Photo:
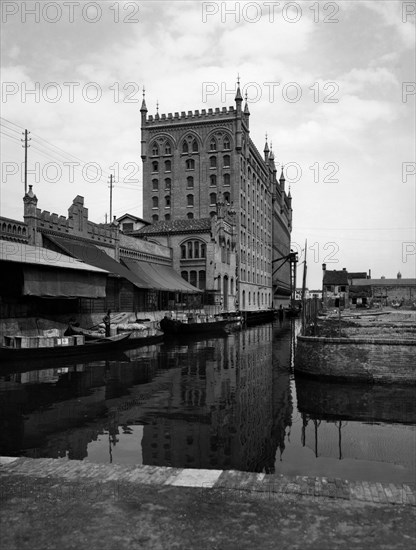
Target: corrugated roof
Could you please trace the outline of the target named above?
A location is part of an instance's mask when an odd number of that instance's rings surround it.
[[[90,264],[82,262],[68,255],[42,247],[38,247],[21,243],[0,240],[0,261],[19,262],[17,263],[45,266],[48,267],[81,270],[100,273],[108,273],[108,271]]]
[[[144,234],[148,235],[153,234],[158,234],[172,232],[188,232],[205,230],[209,231],[211,228],[211,218],[202,218],[200,219],[187,219],[165,220],[159,221],[147,226],[134,231],[134,234]]]

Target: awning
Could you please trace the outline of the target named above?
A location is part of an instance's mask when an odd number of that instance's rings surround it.
[[[150,262],[128,259],[130,258],[122,258],[123,263],[134,273],[140,278],[152,285],[152,288],[159,290],[186,292],[199,293],[203,292],[187,282],[171,267],[157,264]]]
[[[154,288],[148,281],[140,277],[136,274],[94,245],[89,243],[64,239],[56,236],[46,235],[49,240],[70,255],[88,264],[98,267],[118,276],[126,279],[139,288],[144,289],[150,289]]]
[[[23,289],[23,294],[27,296],[74,298],[84,297],[87,298],[102,298],[106,297],[106,274],[101,274],[88,271],[78,271],[49,268],[45,268],[37,266],[23,265],[23,276],[24,280]]]

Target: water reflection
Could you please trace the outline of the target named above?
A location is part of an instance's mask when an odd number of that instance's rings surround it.
[[[7,374],[0,378],[0,454],[67,458],[93,461],[180,467],[233,469],[258,472],[332,476],[369,479],[373,471],[377,480],[408,480],[413,463],[409,458],[416,419],[413,389],[378,386],[329,384],[299,378],[293,379],[293,357],[295,326],[277,323],[253,327],[224,338],[187,339],[127,351],[121,356],[81,363],[60,361],[35,370],[8,367]]]

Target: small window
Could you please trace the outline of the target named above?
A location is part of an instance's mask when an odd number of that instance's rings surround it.
[[[158,163],[157,161],[153,161],[152,164],[152,170],[153,172],[157,172],[158,170]]]
[[[122,226],[122,230],[125,232],[133,231],[134,227],[134,224],[132,223],[123,223]]]
[[[194,214],[192,212],[188,212],[190,213],[187,213],[187,217],[188,219],[192,219],[194,218]]]
[[[190,195],[187,195],[187,206],[193,206],[194,204],[194,196],[192,194],[188,194]]]
[[[152,179],[152,189],[153,191],[157,191],[159,187],[159,184],[158,179]]]
[[[170,160],[166,160],[168,161],[165,161],[165,172],[170,172],[171,170],[171,168],[172,164]]]
[[[223,160],[223,167],[230,167],[230,156],[228,155],[224,155]]]
[[[190,159],[186,160],[186,169],[189,170],[193,170],[195,167],[195,161],[193,159]]]
[[[224,201],[226,204],[230,204],[230,193],[227,192],[223,194]]]
[[[187,188],[190,189],[194,187],[194,178],[192,176],[188,176],[187,179]]]
[[[169,178],[165,178],[165,189],[171,189],[171,179]]]
[[[217,144],[215,138],[212,138],[210,142],[210,151],[216,151],[217,149]]]
[[[165,153],[166,155],[170,155],[171,153],[171,146],[169,142],[166,142],[165,147]]]
[[[227,150],[230,149],[230,142],[228,137],[225,137],[223,143],[223,148]]]
[[[217,184],[217,176],[215,174],[211,174],[213,175],[210,175],[210,186],[216,186]]]
[[[152,200],[152,207],[154,208],[158,208],[158,197],[153,197]]]
[[[157,214],[153,214],[155,215],[152,215],[152,221],[155,222],[159,220],[159,216]]]
[[[165,214],[165,220],[168,221],[171,219],[171,215],[169,214]]]
[[[188,143],[185,141],[184,140],[182,147],[182,152],[184,153],[188,153],[189,151]]]
[[[210,206],[212,206],[216,205],[217,200],[217,196],[216,193],[211,193],[209,197],[210,199]]]
[[[168,196],[165,196],[165,205],[166,207],[170,207],[171,205],[171,199],[170,195],[166,195]]]
[[[215,156],[211,156],[209,160],[210,160],[210,168],[216,168],[217,166],[217,160]]]
[[[152,156],[158,156],[159,154],[159,149],[157,144],[155,144],[157,143],[153,144],[152,149]]]
[[[198,152],[199,149],[197,140],[195,138],[192,143],[192,151],[194,152]]]
[[[229,186],[230,184],[230,174],[226,173],[223,177],[224,185]]]

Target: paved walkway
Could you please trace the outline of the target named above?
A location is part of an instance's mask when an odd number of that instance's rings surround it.
[[[391,549],[413,548],[416,543],[416,492],[414,484],[397,485],[380,483],[354,482],[327,478],[297,477],[214,470],[196,470],[139,466],[104,465],[63,459],[4,459],[0,460],[1,502],[1,550],[32,550],[96,548],[100,550],[147,549],[275,549],[279,548],[308,549],[362,548]]]

